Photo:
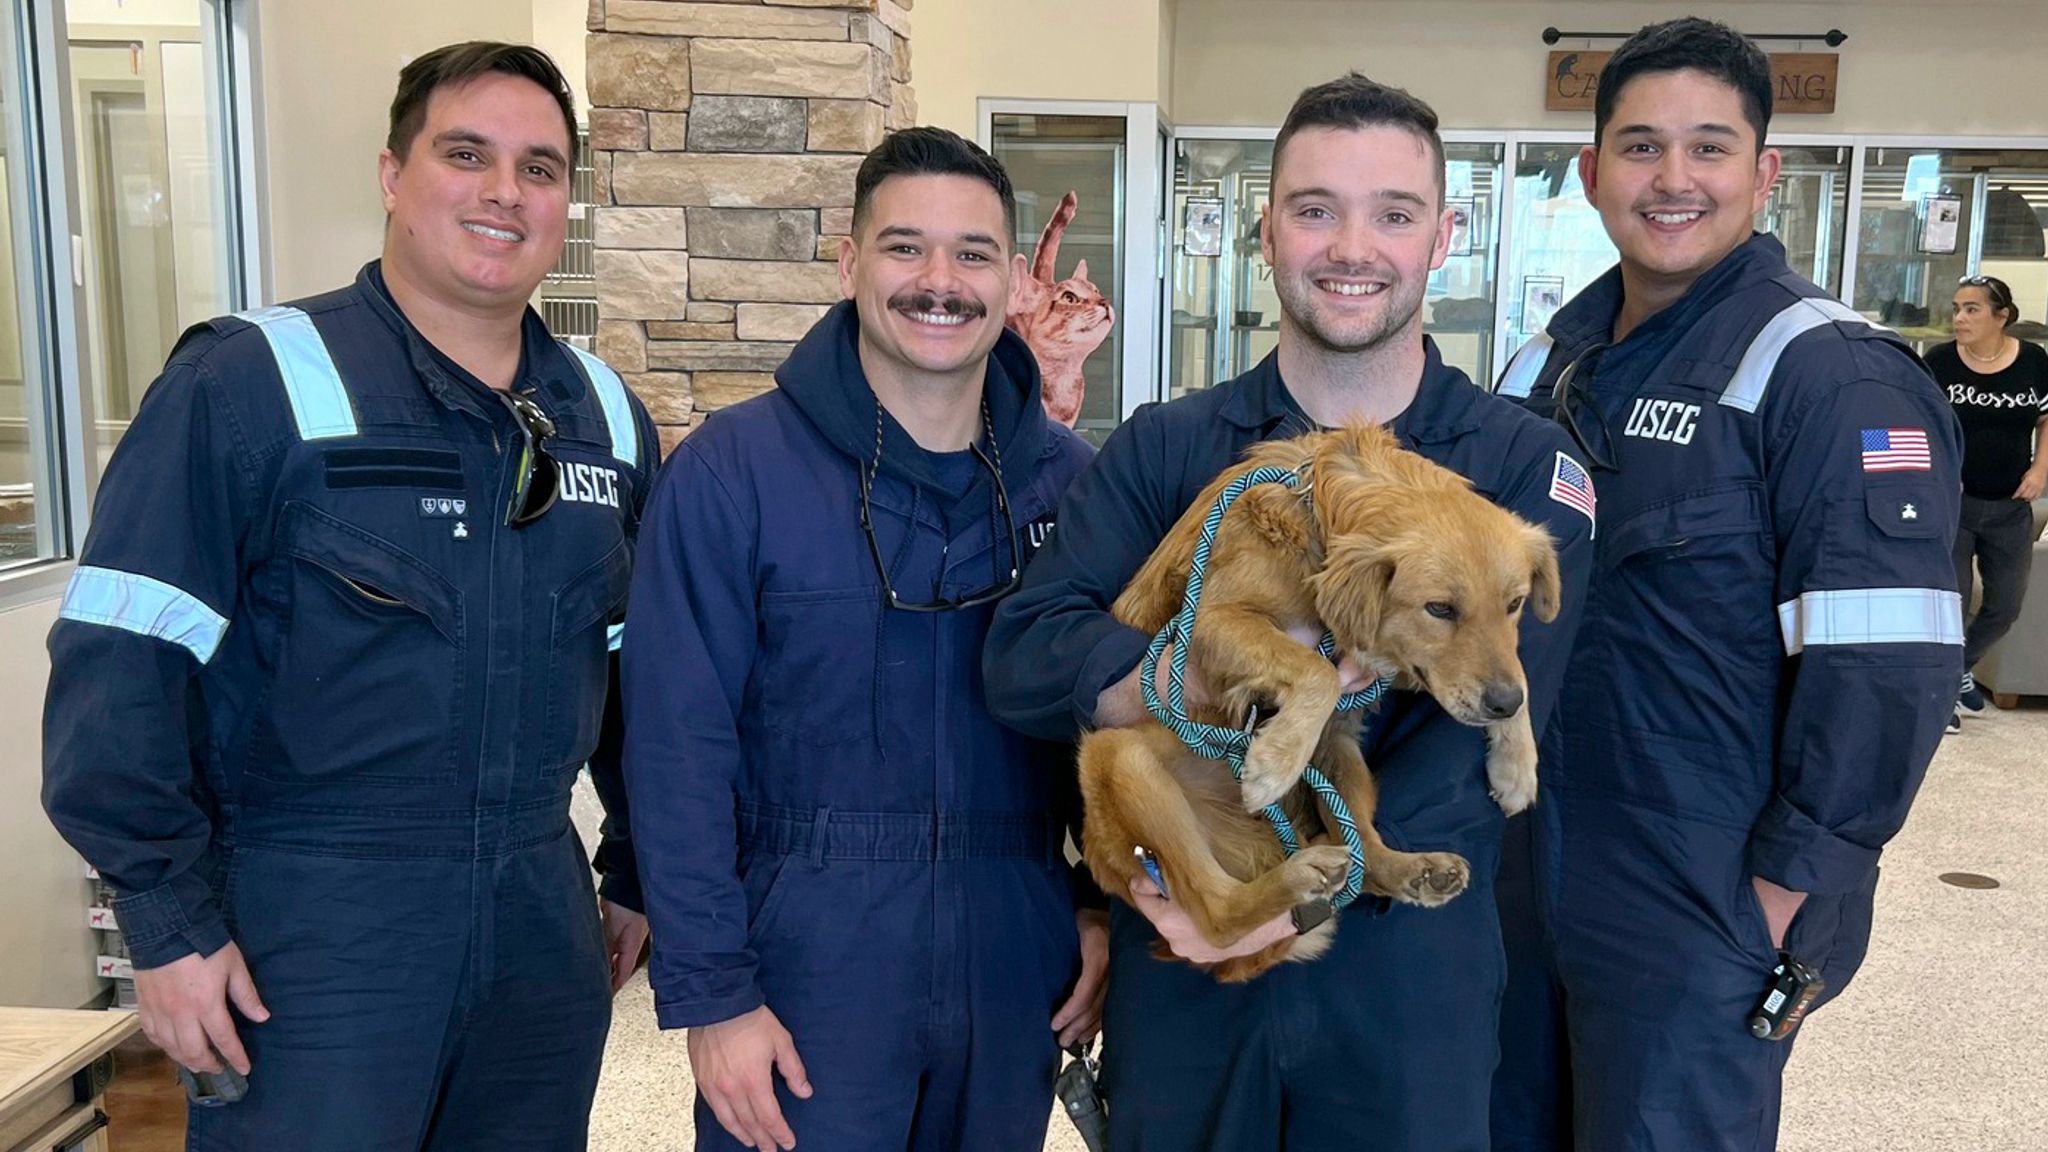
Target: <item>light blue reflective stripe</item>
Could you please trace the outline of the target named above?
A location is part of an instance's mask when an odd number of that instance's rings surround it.
[[[310,440],[357,435],[358,429],[350,398],[326,345],[309,317],[299,309],[280,305],[240,314],[236,317],[259,326],[272,350],[302,439]]]
[[[1752,341],[1720,399],[1721,404],[1752,413],[1759,409],[1782,354],[1793,340],[1807,332],[1828,323],[1851,322],[1874,328],[1882,327],[1833,298],[1816,297],[1796,300],[1771,320]]]
[[[1556,341],[1546,332],[1539,332],[1523,345],[1512,358],[1496,389],[1496,395],[1516,399],[1528,399]]]
[[[615,457],[629,464],[638,466],[637,431],[625,386],[618,374],[596,356],[564,340],[563,345],[583,364],[586,375],[597,394],[609,429]]]
[[[1960,646],[1963,642],[1962,604],[1958,592],[1925,588],[1872,588],[1814,591],[1779,605],[1781,631],[1787,655],[1797,654],[1806,647],[1867,644],[1922,643]]]
[[[229,622],[194,596],[171,585],[143,575],[82,565],[73,572],[59,614],[64,619],[108,626],[169,641],[188,649],[201,664],[207,663],[216,650]]]
[[[623,623],[609,625],[607,631],[608,649],[612,651],[618,651],[621,647],[623,639],[624,627]]]

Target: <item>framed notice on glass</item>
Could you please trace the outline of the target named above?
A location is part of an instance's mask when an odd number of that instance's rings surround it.
[[[1562,306],[1564,294],[1564,281],[1562,276],[1539,276],[1523,276],[1523,298],[1522,331],[1532,333],[1543,331],[1556,311]]]
[[[1219,199],[1190,198],[1186,203],[1184,220],[1183,249],[1188,256],[1216,257],[1221,254],[1221,241],[1223,226],[1223,202]]]
[[[1957,251],[1961,206],[1960,198],[1949,196],[1930,196],[1923,199],[1918,246],[1918,251],[1928,254],[1952,254]]]

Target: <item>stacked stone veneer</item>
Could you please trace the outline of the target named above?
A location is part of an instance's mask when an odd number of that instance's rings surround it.
[[[590,143],[595,167],[594,267],[599,313],[596,349],[642,397],[661,429],[664,453],[710,411],[761,392],[796,341],[839,296],[836,268],[840,239],[850,232],[854,177],[861,158],[889,130],[912,124],[908,0],[745,0],[590,0],[587,71]]]

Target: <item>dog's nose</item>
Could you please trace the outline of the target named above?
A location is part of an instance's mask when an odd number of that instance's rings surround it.
[[[1519,687],[1509,684],[1497,684],[1486,687],[1482,692],[1481,703],[1482,710],[1489,719],[1502,719],[1512,716],[1521,708],[1523,701],[1523,692]]]

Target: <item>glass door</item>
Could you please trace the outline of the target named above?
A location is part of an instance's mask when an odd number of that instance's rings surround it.
[[[1543,330],[1556,310],[1616,263],[1617,255],[1597,212],[1585,198],[1578,171],[1580,144],[1568,142],[1520,143],[1515,150],[1510,222],[1512,278],[1500,311],[1505,337],[1501,364],[1535,334]]]
[[[96,475],[183,330],[238,306],[233,231],[227,214],[225,120],[215,60],[216,6],[196,0],[166,0],[145,10],[73,0],[67,7],[77,192],[82,228],[86,306],[81,316],[97,433]]]
[[[1123,370],[1129,290],[1125,272],[1127,137],[1130,125],[1124,116],[995,111],[990,117],[990,151],[1009,173],[1018,198],[1014,250],[1027,258],[1027,271],[1046,287],[1045,302],[1025,335],[1047,372],[1048,409],[1059,415],[1056,394],[1063,385],[1080,384],[1078,415],[1073,427],[1098,442],[1120,421],[1123,410]],[[1045,233],[1068,194],[1074,196],[1074,215],[1056,235]],[[1079,358],[1079,381],[1063,380],[1062,361]],[[1050,265],[1038,265],[1041,242],[1049,239]],[[1142,342],[1150,335],[1147,329],[1136,334]]]
[[[1430,276],[1426,296],[1425,329],[1436,341],[1446,363],[1461,370],[1483,387],[1492,379],[1499,262],[1500,194],[1505,146],[1499,143],[1446,141],[1446,205],[1453,214],[1453,227],[1446,263]]]
[[[1791,267],[1831,293],[1839,293],[1848,216],[1847,210],[1851,148],[1844,146],[1779,146],[1783,160],[1780,177],[1764,207],[1756,214],[1755,230],[1773,234],[1783,243]]]

